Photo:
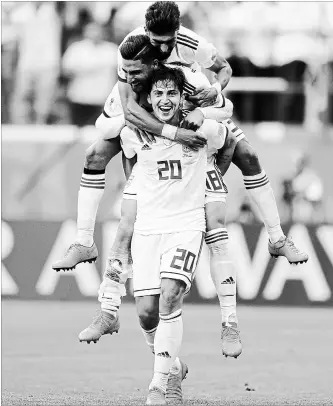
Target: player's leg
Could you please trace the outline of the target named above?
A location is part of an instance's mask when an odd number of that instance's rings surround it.
[[[117,231],[115,240],[109,254],[102,282],[100,286],[98,299],[101,304],[101,309],[98,315],[88,327],[79,334],[79,340],[88,342],[93,341],[98,341],[102,335],[111,334],[115,331],[118,332],[120,326],[119,319],[119,310],[121,303],[121,297],[126,294],[125,284],[130,273],[131,274],[130,248],[137,208],[136,199],[132,199],[125,198],[125,193],[127,189],[125,186],[121,210],[121,219]]]
[[[51,266],[57,271],[74,269],[77,264],[83,262],[91,262],[95,261],[98,255],[97,249],[93,237],[97,212],[99,205],[104,193],[105,183],[105,169],[109,161],[121,151],[119,138],[107,141],[103,139],[99,139],[88,148],[86,154],[86,159],[79,190],[78,199],[77,228],[77,234],[75,242],[69,248],[63,258]]]
[[[285,236],[281,227],[279,214],[275,199],[273,190],[267,176],[261,166],[256,152],[252,146],[245,137],[243,131],[230,119],[223,123],[235,134],[238,140],[234,153],[233,162],[241,171],[243,175],[245,187],[258,208],[265,225],[269,238],[269,251],[273,257],[285,256],[290,263],[297,264],[308,261],[308,255],[298,249],[290,239]]]
[[[154,343],[155,335],[159,321],[159,293],[158,295],[142,296],[136,296],[135,299],[136,304],[137,312],[139,319],[140,326],[146,342],[152,353],[154,354]]]
[[[57,271],[74,269],[77,264],[83,262],[92,262],[96,260],[98,253],[93,237],[97,212],[99,205],[104,193],[105,183],[105,169],[110,160],[119,153],[121,149],[119,137],[116,136],[123,126],[123,116],[118,116],[110,119],[110,132],[97,140],[87,149],[86,154],[85,163],[81,179],[78,197],[77,230],[77,234],[75,242],[70,246],[63,258],[51,266]]]
[[[188,370],[186,365],[182,362],[170,369],[178,354],[181,346],[183,332],[182,311],[182,306],[184,294],[188,292],[190,288],[201,251],[203,239],[203,235],[199,232],[188,231],[185,232],[163,235],[161,242],[161,268],[160,272],[161,282],[161,292],[159,306],[159,314],[160,320],[156,331],[154,344],[155,354],[154,373],[153,378],[149,386],[149,394],[147,400],[147,404],[154,404],[154,401],[162,399],[165,393],[165,399],[169,402],[182,402],[182,394],[181,383],[186,376]]]
[[[206,195],[206,204],[205,206],[207,229],[205,240],[210,252],[210,273],[215,286],[219,301],[221,310],[222,326],[221,334],[222,346],[222,352],[226,357],[229,356],[237,358],[242,352],[242,347],[238,325],[238,320],[236,310],[236,287],[237,277],[235,267],[230,257],[228,248],[228,233],[226,227],[226,200],[214,201],[208,201]]]
[[[160,295],[149,295],[147,296],[136,296],[135,299],[137,311],[139,319],[140,326],[146,342],[152,353],[155,354],[154,347],[155,336],[158,324],[159,324],[159,305]],[[170,369],[166,392],[166,397],[175,392],[174,377],[179,374],[183,367],[185,369],[185,365],[177,356]],[[181,386],[179,383],[179,387],[175,388],[181,393]]]

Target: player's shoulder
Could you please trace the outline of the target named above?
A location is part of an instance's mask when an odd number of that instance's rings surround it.
[[[218,132],[219,128],[219,123],[215,120],[209,119],[205,119],[202,125],[199,130],[200,131],[204,133],[205,135],[209,134],[213,132]]]
[[[126,126],[122,129],[120,136],[124,141],[137,141],[139,142],[137,137],[135,133],[130,127]]]
[[[193,50],[197,50],[199,44],[200,38],[200,36],[193,31],[181,25],[178,32],[177,39],[177,45],[184,46],[193,49]]]

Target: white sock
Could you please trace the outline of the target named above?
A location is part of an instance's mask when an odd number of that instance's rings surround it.
[[[146,330],[141,327],[141,329],[145,338],[147,344],[151,350],[154,355],[154,344],[155,334],[157,329],[157,325],[156,327],[150,330]],[[179,371],[181,367],[180,359],[177,356],[176,358],[170,369],[170,373],[173,374],[178,374]]]
[[[280,223],[280,219],[275,199],[273,190],[267,177],[264,170],[260,174],[249,176],[243,176],[246,189],[257,206],[263,220],[271,242],[274,243],[278,241],[284,235]]]
[[[97,211],[104,192],[105,184],[105,170],[92,170],[85,168],[84,169],[81,179],[80,188],[78,196],[77,230],[77,241],[81,244],[87,246],[92,246]]]
[[[157,329],[157,325],[156,327],[150,330],[146,330],[141,327],[142,332],[145,338],[147,344],[151,350],[154,355],[154,344],[155,334]]]
[[[162,391],[166,392],[167,383],[169,371],[175,360],[179,352],[182,340],[183,332],[182,310],[180,309],[168,315],[160,315],[160,320],[155,335],[154,346],[155,352],[154,375],[150,387],[155,386],[159,387]]]
[[[233,321],[237,323],[236,308],[236,273],[235,268],[230,258],[228,251],[228,234],[226,228],[221,228],[212,230],[206,233],[205,241],[209,248],[210,252],[210,268],[211,276],[215,286],[219,300],[221,309],[222,323],[228,323],[230,316],[234,314]]]

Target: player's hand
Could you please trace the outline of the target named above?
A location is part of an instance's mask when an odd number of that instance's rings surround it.
[[[204,121],[204,114],[198,109],[191,111],[183,120],[181,124],[182,129],[183,128],[188,129],[195,131],[199,129],[202,125]]]
[[[138,138],[141,143],[146,143],[151,144],[156,142],[154,135],[146,131],[136,128],[134,130]]]
[[[216,88],[212,87],[199,86],[194,92],[193,94],[188,96],[187,99],[189,101],[195,105],[199,107],[206,107],[210,106],[214,104],[218,95],[218,92]]]
[[[198,149],[203,147],[207,144],[207,140],[199,134],[191,130],[184,129],[182,128],[177,128],[177,133],[175,138],[175,142],[177,142],[185,146],[186,146],[195,151],[198,151]]]
[[[137,130],[140,132],[141,136],[144,141],[145,142],[149,144],[156,143],[156,141],[155,136],[151,133],[150,132],[139,129]]]

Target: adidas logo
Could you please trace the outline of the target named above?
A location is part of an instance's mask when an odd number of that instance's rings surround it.
[[[166,358],[171,358],[171,357],[167,351],[159,353],[156,355],[159,356]]]
[[[145,144],[144,144],[141,149],[142,150],[151,150],[152,149],[149,145]]]
[[[235,284],[235,282],[232,277],[230,277],[226,279],[220,284]]]

